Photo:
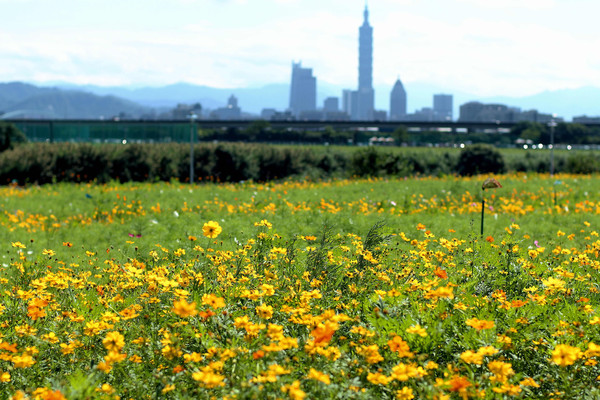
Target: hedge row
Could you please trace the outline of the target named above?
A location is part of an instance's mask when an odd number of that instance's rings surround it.
[[[281,146],[235,143],[201,143],[194,146],[194,174],[197,181],[237,182],[246,180],[265,181],[289,177],[308,177],[314,179],[333,177],[396,175],[400,176],[457,174],[468,175],[487,172],[522,171],[548,172],[549,162],[547,152],[510,151],[504,154],[486,145],[476,145],[468,147],[461,152],[451,149],[378,148],[298,146]],[[180,144],[120,144],[28,143],[0,153],[0,184],[15,182],[20,184],[33,183],[106,181],[168,181],[174,179],[186,182],[189,178],[190,145]],[[600,172],[600,159],[592,153],[577,153],[557,152],[555,159],[555,171],[578,173]]]

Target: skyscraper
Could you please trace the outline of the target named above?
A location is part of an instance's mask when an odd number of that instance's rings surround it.
[[[391,92],[390,97],[390,115],[389,117],[390,121],[397,121],[406,119],[407,99],[406,92],[399,78],[397,80]]]
[[[362,25],[359,29],[359,66],[356,115],[353,115],[353,119],[362,120],[372,120],[374,108],[374,90],[372,85],[373,41],[373,29],[369,24],[368,18],[369,14],[368,9],[365,5],[364,16],[364,20]]]
[[[440,121],[451,121],[453,114],[453,96],[448,94],[437,94],[433,96],[433,105],[434,119]]]
[[[300,62],[298,63],[292,63],[292,74],[290,90],[290,109],[295,116],[297,116],[301,113],[307,111],[312,111],[316,110],[316,79],[312,74],[312,69],[308,68],[302,68]]]

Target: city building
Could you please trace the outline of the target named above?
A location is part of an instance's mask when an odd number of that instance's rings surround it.
[[[435,94],[433,97],[433,117],[435,121],[452,121],[453,117],[453,96],[449,94]]]
[[[384,110],[374,110],[373,113],[373,120],[375,121],[379,121],[384,122],[382,121],[387,121],[387,112]]]
[[[469,102],[460,106],[459,117],[459,122],[514,122],[518,121],[518,117],[521,109],[500,104],[485,104],[478,102]]]
[[[312,111],[316,110],[316,79],[312,73],[312,69],[308,68],[303,68],[300,63],[292,63],[292,74],[290,90],[290,99],[289,108],[292,113],[297,116],[304,112]]]
[[[524,111],[520,113],[517,117],[517,121],[524,121],[537,122],[545,124],[549,123],[554,120],[555,122],[559,122],[563,118],[558,118],[550,114],[542,113],[537,110],[533,109],[532,110]]]
[[[326,112],[338,112],[339,110],[339,99],[336,97],[329,97],[324,100],[323,110]]]
[[[347,89],[343,90],[342,97],[342,111],[346,113],[350,118],[356,114],[357,104],[357,91]]]
[[[415,110],[415,112],[411,114],[407,114],[405,117],[406,120],[411,121],[426,122],[430,122],[434,121],[434,112],[433,108],[429,107],[424,107],[419,110]]]
[[[201,118],[202,111],[202,107],[200,103],[196,103],[191,105],[179,103],[171,112],[171,118],[178,120],[188,120],[192,115],[196,115],[197,118]]]
[[[210,116],[215,119],[224,120],[233,120],[240,119],[242,115],[241,114],[241,110],[238,104],[238,100],[233,94],[229,97],[228,102],[226,107],[218,108],[211,112]]]
[[[351,114],[352,120],[373,120],[374,104],[374,91],[372,83],[373,43],[373,29],[369,24],[368,18],[369,14],[368,9],[365,5],[364,16],[364,20],[362,25],[359,29],[359,52],[358,87],[356,97],[356,108],[355,113]]]
[[[271,116],[270,120],[275,121],[293,121],[296,119],[294,115],[289,111],[285,111],[281,112],[277,111],[276,113]]]
[[[270,120],[275,114],[276,116],[277,110],[274,108],[263,108],[260,115],[262,119],[266,120]]]
[[[407,97],[406,92],[400,79],[398,79],[394,85],[390,95],[390,106],[389,121],[401,121],[406,119],[407,109]]]
[[[559,122],[564,120],[551,114],[542,113],[534,109],[532,110],[522,111],[517,107],[512,107],[501,104],[485,104],[478,102],[469,102],[460,106],[459,122],[464,122],[517,122],[524,121],[537,122],[545,124],[552,121]]]
[[[600,116],[591,116],[583,115],[581,116],[574,116],[572,120],[574,122],[572,123],[589,124],[600,124]]]

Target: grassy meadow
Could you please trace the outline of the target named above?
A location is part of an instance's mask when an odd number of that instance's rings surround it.
[[[190,185],[178,183],[68,184],[0,188],[0,399],[372,399],[564,399],[600,397],[600,288],[598,284],[600,241],[600,177],[595,175],[564,175],[514,174],[495,176],[503,187],[481,191],[485,177],[391,178]],[[480,234],[482,195],[486,197],[484,234]]]

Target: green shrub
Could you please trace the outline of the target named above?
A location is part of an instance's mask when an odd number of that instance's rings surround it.
[[[575,154],[568,158],[565,166],[566,172],[577,174],[586,174],[595,173],[600,171],[600,159],[593,154]]]
[[[505,163],[503,158],[499,151],[493,146],[482,144],[478,144],[469,146],[462,150],[459,156],[456,168],[457,173],[460,175],[474,175],[484,173],[501,173],[505,171]]]
[[[13,148],[17,144],[23,143],[27,142],[27,138],[18,128],[11,124],[0,122],[0,153]]]
[[[502,156],[495,148],[484,145],[475,145],[461,151],[450,149],[435,149],[386,147],[282,146],[253,143],[220,143],[199,143],[194,146],[194,175],[196,181],[218,181],[222,182],[263,181],[293,177],[317,180],[334,177],[369,176],[403,176],[426,175],[440,176],[457,172],[462,175],[471,175],[479,173],[498,173],[506,171],[549,172],[549,153],[545,151],[503,150]],[[59,143],[28,143],[0,153],[0,184],[17,183],[87,182],[94,181],[103,183],[113,180],[124,182],[135,181],[168,181],[175,179],[185,183],[189,179],[190,159],[189,144],[177,143],[145,144],[100,144],[63,142]],[[600,159],[587,152],[557,151],[555,155],[555,172],[588,173],[600,171]]]

